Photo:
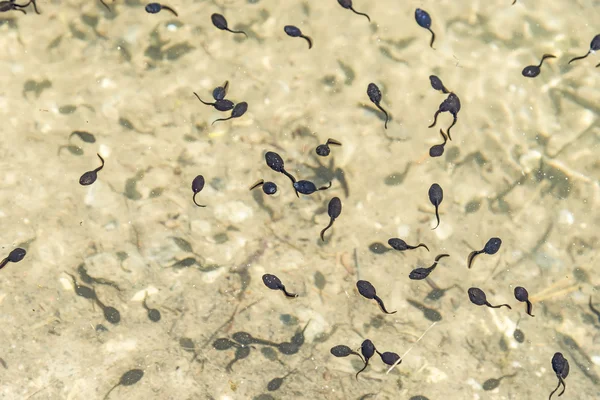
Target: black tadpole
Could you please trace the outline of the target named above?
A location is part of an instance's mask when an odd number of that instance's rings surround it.
[[[144,371],[140,369],[132,369],[123,374],[120,379],[118,383],[110,389],[108,393],[105,395],[104,400],[106,400],[112,391],[119,386],[130,386],[135,384],[141,380],[144,375]]]
[[[434,75],[430,75],[429,77],[431,86],[436,90],[440,91],[445,94],[449,94],[450,92],[443,84],[440,78]]]
[[[572,59],[568,62],[568,64],[572,63],[574,61],[586,58],[592,52],[600,50],[600,34],[597,34],[592,40],[590,44],[590,48],[588,52],[584,56],[576,57]]]
[[[363,356],[364,360],[364,367],[356,373],[356,379],[358,379],[358,375],[361,373],[368,367],[369,361],[372,358],[376,351],[376,349],[372,341],[368,339],[365,339],[361,345],[361,352]]]
[[[520,286],[516,286],[514,290],[514,295],[517,300],[521,302],[525,302],[527,306],[526,311],[529,316],[534,317],[532,313],[532,304],[529,299],[528,297],[528,293],[526,289]]]
[[[338,0],[338,2],[343,8],[348,9],[349,9],[356,14],[364,16],[368,19],[369,23],[371,21],[369,16],[368,15],[364,13],[358,12],[353,8],[352,0]]]
[[[268,382],[267,386],[267,390],[270,391],[275,391],[279,389],[283,383],[284,379],[286,378],[293,373],[297,371],[296,370],[292,370],[282,377],[279,377],[275,378]]]
[[[432,204],[435,208],[435,212],[437,223],[433,229],[435,229],[439,226],[440,222],[439,213],[439,207],[443,200],[443,191],[440,185],[434,182],[429,189],[428,193],[429,199]]]
[[[563,389],[559,395],[559,397],[565,392],[566,388],[566,384],[564,379],[566,379],[569,373],[569,364],[560,351],[554,354],[552,361],[552,368],[558,379],[558,384],[555,390],[551,392],[549,396],[549,400],[551,400],[553,394],[559,389],[561,384],[563,385]]]
[[[317,191],[320,191],[325,190],[330,188],[333,182],[329,182],[329,185],[320,187],[318,189],[317,187],[313,182],[306,180],[301,180],[296,182],[293,185],[296,191],[302,194],[309,195]]]
[[[334,139],[329,138],[325,144],[321,144],[316,147],[315,151],[318,156],[325,157],[329,155],[331,150],[329,146],[330,145],[336,145],[340,146],[343,144],[338,141]]]
[[[296,178],[286,171],[284,167],[284,162],[281,156],[274,152],[268,151],[265,155],[265,159],[268,166],[273,170],[277,172],[282,173],[289,178],[292,182],[292,184],[296,182]]]
[[[150,3],[145,6],[145,10],[147,13],[154,14],[159,13],[162,9],[166,10],[170,12],[177,17],[178,17],[178,15],[176,11],[172,8],[168,6],[160,4],[161,3]]]
[[[205,183],[205,178],[201,175],[197,175],[194,179],[191,186],[193,193],[193,203],[199,207],[206,207],[206,205],[201,205],[197,203],[195,199],[197,194],[203,190]]]
[[[430,31],[431,35],[432,35],[430,43],[430,47],[433,48],[433,44],[435,39],[435,35],[433,31],[431,29],[431,23],[432,23],[430,15],[425,11],[419,8],[418,7],[415,11],[415,19],[419,26],[426,29]]]
[[[113,324],[118,324],[120,321],[120,312],[115,308],[111,306],[107,306],[103,304],[97,296],[94,299],[96,303],[103,311],[104,316],[107,321]]]
[[[536,77],[540,74],[541,70],[541,67],[545,59],[552,58],[557,58],[553,55],[548,54],[544,54],[539,64],[540,65],[532,65],[528,66],[523,69],[522,74],[525,77],[532,78]]]
[[[483,390],[488,391],[492,390],[498,387],[503,379],[508,378],[510,378],[516,376],[516,374],[512,374],[510,375],[506,375],[499,378],[491,378],[485,381],[482,385]]]
[[[477,306],[481,306],[485,305],[491,308],[495,308],[506,307],[512,309],[509,304],[503,304],[495,306],[492,305],[487,301],[485,293],[479,288],[472,287],[468,289],[468,295],[471,302]]]
[[[209,103],[202,100],[196,92],[193,92],[194,94],[200,102],[206,105],[212,106],[219,111],[228,111],[233,109],[235,104],[231,101],[226,99],[221,99],[217,100],[213,103]]]
[[[211,15],[211,20],[214,26],[219,29],[227,31],[233,33],[239,33],[244,34],[247,38],[248,36],[245,32],[241,31],[235,31],[228,28],[228,24],[227,21],[223,15],[216,13],[215,13]]]
[[[74,290],[77,295],[90,300],[96,301],[97,296],[93,288],[87,287],[88,286],[79,285],[73,275],[67,273],[72,279],[74,286]]]
[[[354,351],[349,347],[345,345],[339,345],[335,346],[330,349],[330,353],[336,357],[341,358],[346,357],[350,355],[355,355],[359,357],[363,362],[364,363],[365,362],[361,355],[355,351]]]
[[[148,317],[152,322],[156,322],[160,321],[161,317],[161,312],[157,309],[152,308],[148,307],[147,302],[147,297],[148,295],[146,291],[146,293],[142,303],[143,307],[146,309]]]
[[[411,271],[408,277],[412,280],[422,280],[428,277],[431,272],[436,268],[438,263],[441,258],[445,257],[449,257],[449,255],[447,254],[441,254],[437,256],[436,256],[434,264],[431,267],[427,268],[417,268]]]
[[[404,240],[397,238],[392,238],[388,240],[388,243],[394,250],[401,251],[417,249],[417,248],[422,247],[429,251],[428,247],[424,244],[422,242],[415,246],[408,245]]]
[[[378,304],[382,311],[387,314],[394,314],[398,311],[388,312],[386,309],[382,300],[377,296],[376,291],[373,285],[369,282],[365,280],[359,280],[356,285],[359,292],[362,296],[368,299],[374,299]]]
[[[231,116],[227,118],[219,119],[215,120],[211,125],[215,125],[213,124],[220,121],[226,121],[234,118],[238,118],[244,115],[246,112],[248,108],[248,103],[246,102],[240,102],[235,105],[232,110],[231,115]],[[222,100],[225,101],[227,100]]]
[[[387,130],[387,125],[389,118],[387,111],[381,107],[380,103],[382,99],[382,95],[380,90],[377,85],[373,83],[369,83],[367,90],[367,94],[371,102],[381,111],[385,114],[385,121],[384,126]]]
[[[286,25],[284,28],[284,31],[288,36],[293,37],[299,37],[304,39],[308,42],[309,48],[310,50],[312,47],[312,39],[308,36],[303,35],[301,31],[298,27],[290,25]]]
[[[331,227],[336,219],[340,216],[342,209],[342,205],[341,201],[338,197],[334,197],[329,201],[328,208],[328,214],[330,218],[329,224],[320,232],[321,241],[325,241],[324,236],[325,232]]]
[[[268,195],[272,195],[276,193],[278,188],[277,189],[277,185],[273,182],[266,182],[262,179],[261,179],[251,186],[249,190],[252,190],[262,185],[262,189],[264,193]]]
[[[0,269],[2,269],[8,262],[12,262],[15,263],[20,262],[24,258],[26,254],[26,250],[21,248],[14,248],[9,254],[9,255],[0,262]]]
[[[285,287],[277,276],[270,274],[264,274],[262,277],[263,283],[270,289],[275,290],[279,290],[283,291],[286,297],[295,298],[299,296],[296,294],[287,292]]]
[[[101,166],[97,168],[92,171],[88,171],[83,174],[80,178],[79,181],[80,185],[85,186],[93,184],[96,180],[97,178],[97,174],[104,166],[104,159],[98,154],[97,155],[98,157],[101,161]]]
[[[234,364],[238,361],[246,358],[250,355],[251,347],[241,346],[237,347],[234,356],[234,358],[227,364],[226,369],[227,372],[233,372],[232,368]]]
[[[434,145],[430,148],[429,153],[430,157],[434,157],[433,158],[442,156],[444,152],[446,143],[447,143],[447,137],[443,131],[444,130],[440,129],[440,135],[441,135],[443,139],[443,143]]]
[[[223,100],[226,96],[229,83],[228,81],[224,81],[226,82],[221,86],[214,88],[212,93],[214,100],[218,101],[219,100]]]
[[[494,237],[489,239],[483,249],[478,251],[474,251],[469,254],[468,259],[468,268],[470,269],[472,265],[474,258],[478,255],[484,253],[490,255],[496,254],[499,250],[503,241],[500,238]]]
[[[453,116],[453,120],[452,124],[448,127],[447,132],[448,139],[451,140],[450,129],[456,124],[457,120],[457,115],[461,108],[460,100],[456,94],[450,92],[448,96],[440,105],[438,109],[434,115],[434,122],[428,127],[430,128],[436,125],[438,115],[443,112],[449,112]]]
[[[387,352],[381,353],[377,351],[382,361],[383,362],[387,365],[391,366],[395,365],[397,361],[401,359],[401,357],[397,354],[393,352]]]

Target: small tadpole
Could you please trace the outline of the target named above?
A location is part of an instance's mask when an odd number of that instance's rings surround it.
[[[600,50],[600,34],[597,34],[592,40],[590,44],[590,48],[588,52],[584,56],[576,57],[572,59],[567,63],[570,64],[574,61],[586,58],[587,56],[593,52]]]
[[[560,388],[561,384],[563,385],[563,389],[559,395],[559,397],[565,392],[566,388],[566,384],[564,379],[566,379],[569,373],[569,364],[560,351],[554,354],[552,361],[552,368],[558,379],[558,384],[555,390],[551,392],[549,396],[549,400],[551,400],[553,394]]]
[[[436,90],[440,91],[445,94],[449,94],[450,92],[443,84],[440,78],[434,75],[430,75],[429,77],[431,86]]]
[[[298,294],[291,293],[287,292],[285,287],[277,276],[270,274],[264,274],[262,277],[263,282],[269,289],[276,290],[280,290],[284,292],[285,296],[290,298],[294,298],[298,297]]]
[[[338,141],[334,139],[329,138],[325,144],[321,144],[317,146],[315,151],[317,155],[323,157],[327,157],[330,153],[331,150],[329,146],[332,145],[336,145],[340,146],[343,144]]]
[[[433,158],[442,156],[444,152],[446,143],[447,143],[447,137],[443,131],[444,130],[440,129],[440,135],[441,135],[443,139],[443,143],[432,146],[429,151],[429,155]]]
[[[232,101],[225,99],[221,99],[217,100],[213,103],[209,103],[202,100],[196,92],[193,92],[199,101],[205,105],[213,106],[217,110],[222,112],[231,110],[234,108],[234,104]]]
[[[266,182],[262,179],[261,179],[251,186],[249,190],[252,190],[262,185],[262,189],[264,193],[268,195],[272,195],[276,193],[278,188],[277,189],[277,185],[273,182]]]
[[[104,166],[104,160],[98,153],[97,155],[101,162],[101,166],[92,171],[88,171],[83,174],[80,178],[79,181],[80,185],[85,186],[93,184],[96,180],[97,178],[97,174]]]
[[[161,3],[150,3],[145,6],[145,10],[147,13],[154,14],[159,13],[162,9],[166,10],[170,12],[177,17],[178,17],[178,15],[176,11],[172,8],[168,6],[160,4]]]
[[[140,369],[132,369],[123,374],[120,379],[118,383],[110,389],[108,393],[105,395],[104,400],[106,400],[109,396],[112,391],[119,386],[130,386],[135,384],[141,380],[144,375],[144,371]]]
[[[8,0],[4,1],[0,1],[0,12],[5,12],[13,10],[20,11],[24,14],[27,14],[24,8],[28,7],[31,3],[33,5],[35,12],[39,15],[41,14],[40,13],[37,8],[36,1],[37,0],[31,0],[27,3],[22,5],[15,3],[15,0]]]
[[[247,358],[249,355],[252,347],[240,346],[238,348],[237,346],[234,356],[234,358],[227,364],[226,369],[227,372],[232,372],[233,370],[232,368],[234,364],[238,361]]]
[[[525,77],[532,78],[536,77],[540,74],[541,70],[541,67],[545,59],[552,58],[556,58],[556,56],[548,54],[544,54],[539,64],[540,65],[532,65],[528,66],[523,69],[522,74]]]
[[[246,102],[240,102],[235,105],[232,110],[230,117],[226,118],[220,119],[215,120],[211,125],[215,125],[213,124],[220,121],[225,121],[243,116],[246,112],[248,108],[248,103]],[[228,100],[224,100],[222,101],[226,101]]]
[[[158,309],[150,308],[148,307],[147,302],[148,293],[146,292],[145,296],[144,297],[142,305],[147,311],[148,318],[153,322],[159,322],[161,318],[161,314],[159,310]]]
[[[212,344],[212,346],[215,350],[222,351],[230,349],[234,347],[239,347],[239,345],[231,340],[227,338],[217,338]]]
[[[478,251],[474,251],[469,254],[467,262],[468,262],[468,267],[470,270],[475,257],[480,254],[484,253],[490,255],[496,254],[499,250],[503,241],[500,238],[494,237],[489,239],[483,249]]]
[[[211,20],[213,24],[216,28],[236,34],[239,33],[244,34],[247,38],[248,36],[245,32],[241,31],[235,31],[228,28],[228,24],[227,21],[223,15],[216,13],[215,13],[211,15]]]
[[[107,321],[113,324],[118,324],[120,321],[120,315],[119,311],[115,308],[111,306],[107,306],[103,304],[97,296],[94,299],[96,303],[103,311],[104,316]]]
[[[367,339],[362,342],[361,347],[361,352],[364,359],[364,367],[356,373],[356,378],[358,381],[358,375],[361,373],[368,367],[369,361],[372,358],[376,351],[376,349],[372,341],[368,339]]]
[[[288,36],[293,37],[299,37],[305,39],[308,43],[309,49],[313,48],[312,47],[312,40],[309,36],[305,36],[298,27],[291,25],[287,25],[284,27],[284,31]]]
[[[73,275],[66,273],[66,274],[70,276],[73,282],[74,288],[74,290],[77,295],[90,300],[96,301],[97,297],[97,296],[93,288],[81,285],[78,284],[76,279]]]
[[[532,304],[529,299],[528,297],[528,293],[526,289],[520,286],[516,286],[514,290],[514,295],[517,300],[521,302],[525,302],[527,305],[527,307],[526,311],[529,316],[534,317],[532,313]]]
[[[195,199],[197,194],[202,191],[203,187],[204,189],[205,181],[203,175],[199,175],[194,178],[194,179],[191,186],[193,193],[193,203],[199,207],[206,207],[206,205],[201,205],[197,203]]]
[[[385,114],[385,121],[384,126],[387,130],[387,125],[389,118],[387,111],[383,109],[380,103],[382,99],[382,94],[378,86],[374,83],[369,83],[367,90],[367,94],[371,102],[381,111]]]
[[[436,125],[438,115],[443,112],[449,112],[453,116],[453,120],[452,124],[448,127],[447,132],[448,139],[451,140],[450,129],[456,124],[457,120],[457,115],[461,108],[460,100],[456,94],[450,92],[447,98],[442,102],[437,110],[434,115],[434,119],[433,123],[428,127],[431,128]]]
[[[398,251],[413,250],[418,248],[421,247],[425,248],[428,251],[430,251],[426,245],[422,243],[417,244],[419,245],[414,246],[408,245],[404,240],[397,238],[389,238],[388,243],[393,249]]]
[[[340,358],[347,357],[351,355],[355,355],[359,357],[363,362],[364,363],[365,362],[361,355],[355,351],[354,351],[349,347],[345,345],[339,345],[335,346],[330,349],[330,353],[334,356]]]
[[[435,35],[433,31],[431,29],[431,23],[432,23],[430,15],[425,11],[419,8],[418,7],[415,11],[415,19],[417,23],[420,27],[424,28],[430,31],[431,35],[432,35],[430,43],[430,47],[433,48],[433,44],[435,39]]]
[[[468,289],[468,295],[471,302],[477,306],[481,306],[485,305],[491,308],[495,308],[506,307],[512,309],[510,305],[506,304],[503,304],[495,306],[492,305],[487,301],[485,293],[479,288],[472,287]]]
[[[374,299],[378,304],[382,311],[386,314],[394,314],[398,311],[388,312],[386,309],[382,300],[377,296],[376,291],[373,285],[369,282],[365,280],[359,280],[356,285],[359,292],[362,296],[368,299]]]
[[[26,250],[22,248],[14,248],[9,254],[9,255],[0,262],[0,269],[1,269],[6,266],[8,262],[16,263],[20,262],[24,258],[26,254]]]
[[[326,190],[330,188],[332,184],[330,181],[328,186],[324,186],[317,188],[316,186],[313,182],[306,180],[300,180],[296,182],[293,185],[296,191],[302,194],[309,195],[317,191],[319,191]]]
[[[291,180],[292,184],[296,182],[296,178],[286,171],[284,167],[284,161],[280,155],[272,151],[268,151],[265,155],[265,160],[267,164],[271,169],[275,171],[283,174]]]
[[[69,136],[69,142],[73,136],[76,136],[80,138],[83,142],[88,143],[93,143],[97,142],[95,136],[91,133],[84,131],[73,131]]]
[[[430,186],[428,193],[429,199],[432,204],[435,208],[435,214],[437,222],[436,226],[432,230],[436,229],[440,225],[439,211],[439,207],[443,200],[443,191],[440,185],[435,183]]]
[[[411,271],[408,277],[412,280],[422,280],[428,277],[431,272],[436,268],[438,263],[441,258],[445,257],[449,257],[449,255],[447,254],[441,254],[437,256],[436,256],[434,264],[431,267],[427,268],[417,268]]]
[[[268,382],[267,386],[267,390],[270,391],[275,391],[279,389],[283,383],[285,378],[286,378],[293,373],[297,371],[296,370],[292,370],[282,377],[279,377],[275,378]]]
[[[383,363],[387,365],[392,366],[396,365],[396,364],[401,357],[397,354],[393,352],[387,352],[381,353],[377,351]],[[402,363],[400,361],[398,364]]]
[[[488,391],[492,390],[498,387],[503,379],[508,378],[510,378],[516,376],[516,372],[515,374],[506,375],[499,378],[491,378],[485,381],[482,385],[483,390]]]
[[[321,241],[325,241],[324,236],[325,232],[331,227],[336,219],[340,216],[342,209],[342,205],[341,201],[338,197],[334,197],[329,201],[328,208],[328,214],[330,218],[329,224],[320,232]]]
[[[343,8],[348,9],[355,13],[356,14],[364,16],[368,19],[369,23],[371,21],[370,17],[366,14],[365,13],[357,12],[353,7],[352,0],[338,0],[338,2]]]
[[[215,88],[212,93],[213,98],[217,101],[219,100],[223,100],[226,96],[228,88],[229,82],[225,81],[223,85]]]
[[[590,296],[589,301],[589,307],[591,311],[595,314],[598,319],[599,323],[600,321],[600,311],[595,308],[594,308],[592,300],[592,296]]]

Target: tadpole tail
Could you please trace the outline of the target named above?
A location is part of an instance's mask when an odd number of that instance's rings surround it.
[[[206,205],[201,205],[196,202],[195,198],[198,193],[194,193],[193,198],[193,200],[194,204],[198,206],[199,207],[206,207]]]
[[[394,314],[398,311],[388,312],[386,309],[382,300],[377,296],[374,297],[374,298],[383,312],[386,314]]]
[[[470,269],[472,265],[472,263],[475,257],[483,252],[484,251],[474,251],[470,253],[468,257],[468,268]]]
[[[161,8],[171,12],[173,14],[177,17],[178,17],[178,15],[176,11],[170,7],[169,6],[161,5]]]
[[[36,13],[36,14],[40,15],[42,14],[38,11],[36,1],[34,0],[29,0],[31,1],[27,4],[33,4],[34,9]]]
[[[248,189],[251,190],[252,190],[264,184],[264,180],[262,179],[259,180]]]
[[[439,110],[435,112],[434,117],[434,119],[433,123],[427,128],[431,128],[436,125],[437,121],[437,118],[440,112]]]
[[[559,388],[561,384],[561,379],[559,376],[559,381],[557,387],[551,392],[549,396],[549,400],[551,400],[551,399],[553,395]]]
[[[434,230],[438,227],[440,223],[440,220],[438,208],[436,205],[435,212],[437,222],[436,226],[433,228],[431,229]]]
[[[512,4],[512,5],[516,4],[516,1],[518,0],[514,0]]]
[[[308,42],[309,48],[310,49],[311,49],[313,44],[312,45],[312,40],[309,36],[301,35],[299,36],[304,39]]]
[[[528,315],[532,316],[530,317],[535,317],[532,313],[532,303],[528,300],[526,301],[527,307],[527,311],[526,311]]]
[[[574,61],[586,58],[590,53],[590,51],[587,51],[589,52],[585,55],[584,56],[576,57],[572,59],[567,63],[570,64]]]
[[[541,60],[539,65],[537,66],[540,67],[541,67],[545,59],[552,58],[556,58],[556,56],[549,54],[544,54]]]
[[[230,32],[236,34],[242,33],[243,34],[247,37],[245,38],[248,38],[248,35],[243,31],[236,31],[228,29],[226,29]]]
[[[375,103],[376,107],[385,114],[386,120],[385,118],[385,122],[384,126],[386,130],[387,129],[387,125],[389,118],[389,116],[385,109],[382,108],[379,104]]]
[[[331,183],[330,181],[328,186],[323,186],[317,189],[320,191],[322,190],[326,190],[329,189],[332,185],[332,181]]]
[[[220,121],[226,121],[231,119],[234,117],[227,117],[229,118],[224,118],[218,119],[214,121],[213,121],[211,125],[215,125],[213,124]]]
[[[450,129],[456,124],[457,120],[457,116],[455,115],[453,115],[453,121],[449,128],[447,130],[447,135],[449,140],[453,140],[451,138],[450,132]]]
[[[419,245],[412,247],[414,246],[410,246],[414,249],[418,249],[416,248],[422,247],[426,249],[428,251],[430,251],[428,247],[424,244],[422,243],[417,244]]]
[[[205,105],[213,106],[212,105],[214,104],[212,103],[208,103],[203,101],[196,92],[193,92],[196,97],[197,97],[199,101]]]
[[[363,368],[357,372],[355,378],[356,376],[356,380],[358,380],[358,375],[365,370],[368,366],[369,361],[368,358],[365,362],[365,364]]]
[[[506,304],[503,304],[495,306],[492,305],[488,302],[486,302],[486,305],[488,305],[488,307],[493,308],[497,308],[506,307],[510,309],[512,309],[510,305]]]
[[[440,135],[441,135],[443,139],[443,143],[442,146],[446,146],[445,145],[447,142],[448,138],[446,134],[445,134],[441,128],[440,129]]]
[[[595,66],[596,68],[600,67],[600,63]]]
[[[335,219],[331,218],[329,224],[320,232],[320,236],[322,240],[322,241],[326,241],[324,239],[324,235],[327,230],[331,227]]]
[[[426,28],[431,32],[432,36],[430,43],[430,46],[433,50],[433,44],[435,40],[435,34],[430,28]]]
[[[110,12],[112,12],[112,11],[108,5],[102,0],[100,0],[100,1],[105,8],[108,8],[106,9]]]
[[[107,393],[103,399],[104,400],[108,399],[108,398],[110,394],[114,389],[120,385],[120,383],[117,384],[110,389],[108,393]]]
[[[364,13],[358,12],[351,7],[350,6],[350,10],[356,14],[364,16],[367,18],[369,22],[371,21],[370,17],[366,14]]]
[[[9,259],[8,258],[4,258],[0,263],[0,269],[2,269],[9,261]]]
[[[559,380],[559,384],[562,383],[563,387],[563,389],[559,395],[558,396],[558,397],[562,396],[562,393],[563,395],[566,389],[566,383],[563,379],[563,378],[559,376],[558,378]]]
[[[299,297],[298,296],[298,294],[290,293],[287,291],[284,285],[282,285],[281,289],[284,293],[286,297],[293,298]]]
[[[289,173],[284,169],[281,172],[286,176],[292,181],[292,184],[295,184],[296,182],[296,180],[294,176]],[[299,198],[299,194],[295,187],[294,188],[295,192],[298,198]]]

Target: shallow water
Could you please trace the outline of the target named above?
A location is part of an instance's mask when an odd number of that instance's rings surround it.
[[[343,9],[335,0],[294,2],[269,0],[169,1],[179,15],[146,13],[142,1],[109,2],[111,13],[98,1],[39,1],[40,14],[12,11],[0,14],[2,144],[0,148],[2,250],[6,255],[17,246],[28,250],[24,259],[0,270],[0,397],[4,399],[102,399],[127,371],[143,369],[143,378],[115,387],[109,399],[267,399],[271,398],[364,399],[523,399],[546,398],[558,383],[550,362],[555,352],[562,352],[571,365],[563,400],[600,398],[600,317],[589,308],[590,297],[600,310],[596,264],[600,166],[596,156],[600,134],[600,67],[597,53],[568,65],[569,59],[586,53],[597,30],[599,1],[464,1],[354,1],[354,7],[372,20]],[[429,158],[429,148],[441,142],[439,128],[447,129],[453,117],[443,112],[430,130],[434,113],[446,96],[430,88],[429,77],[433,73],[460,99],[462,107],[442,158]],[[340,343],[356,350],[367,337],[381,350],[407,356],[389,375],[377,354],[357,380],[354,374],[363,367],[358,357],[334,358],[329,350]],[[210,125],[215,119],[229,116],[199,102],[193,92],[208,102],[213,88],[229,81],[227,99],[250,104],[243,117]],[[269,150],[281,155],[290,174],[332,188],[297,198],[288,178],[268,168],[263,155]],[[119,323],[108,322],[98,303],[75,294],[72,276],[81,285],[92,287],[101,303],[119,310]],[[252,344],[247,357],[230,364],[242,346],[220,349],[243,331],[270,343]],[[361,297],[355,288],[358,279],[370,281],[392,315],[382,314],[376,302]],[[466,257],[493,236],[503,239],[498,254],[478,256],[469,270]],[[513,308],[491,309],[470,304],[467,288],[481,287],[492,304],[509,303]],[[388,127],[365,93],[371,81],[382,90],[382,106],[392,115]],[[328,224],[327,204],[334,195],[342,200],[343,210],[322,242],[318,234]],[[430,34],[413,20],[416,6],[430,12],[437,39],[430,49]],[[404,252],[376,251],[392,237],[429,247]],[[444,189],[439,228],[427,192],[434,181]],[[427,281],[408,280],[411,269],[431,266],[436,255],[446,253]],[[247,32],[249,38],[215,29],[209,17],[214,12],[225,14],[231,28]],[[261,276],[276,274],[297,299],[265,288]],[[533,304],[533,319],[512,295],[515,286],[526,286]],[[247,189],[260,178],[279,186],[275,197]],[[106,162],[92,186],[79,186],[79,176],[100,166],[98,153]],[[341,142],[326,159],[316,156],[315,147],[331,137]],[[315,42],[311,50],[303,39],[285,36],[283,25],[296,25]],[[552,54],[534,80],[521,76],[523,67],[538,64],[543,54]],[[192,203],[191,181],[201,173],[207,182],[196,198],[202,209]],[[268,382],[291,372],[276,391],[268,391]],[[152,322],[144,305],[160,311],[160,321]],[[487,380],[513,374],[492,390]],[[86,275],[101,280],[86,284]]]

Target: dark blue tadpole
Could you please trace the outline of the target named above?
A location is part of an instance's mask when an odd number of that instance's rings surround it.
[[[432,36],[430,43],[430,47],[433,48],[433,44],[435,39],[435,35],[433,31],[431,29],[431,18],[429,14],[425,11],[419,8],[417,8],[415,12],[415,19],[419,26],[428,30],[431,32]]]
[[[312,39],[308,36],[304,35],[298,27],[291,25],[287,25],[284,27],[284,31],[288,36],[293,37],[298,37],[302,38],[308,42],[309,49],[313,48],[312,47]]]
[[[159,3],[149,3],[145,6],[145,10],[147,13],[154,14],[159,13],[162,9],[169,11],[175,15],[177,17],[178,15],[176,11],[170,7],[168,6],[163,5]]]
[[[318,188],[316,186],[313,182],[305,180],[301,180],[294,183],[293,184],[293,185],[297,192],[307,195],[309,195],[317,191],[324,190],[330,188],[332,183],[330,182],[328,186],[325,186]]]
[[[264,193],[268,195],[272,195],[276,193],[278,189],[276,184],[273,182],[266,182],[262,179],[261,179],[251,186],[249,190],[252,190],[262,185],[262,189]]]

